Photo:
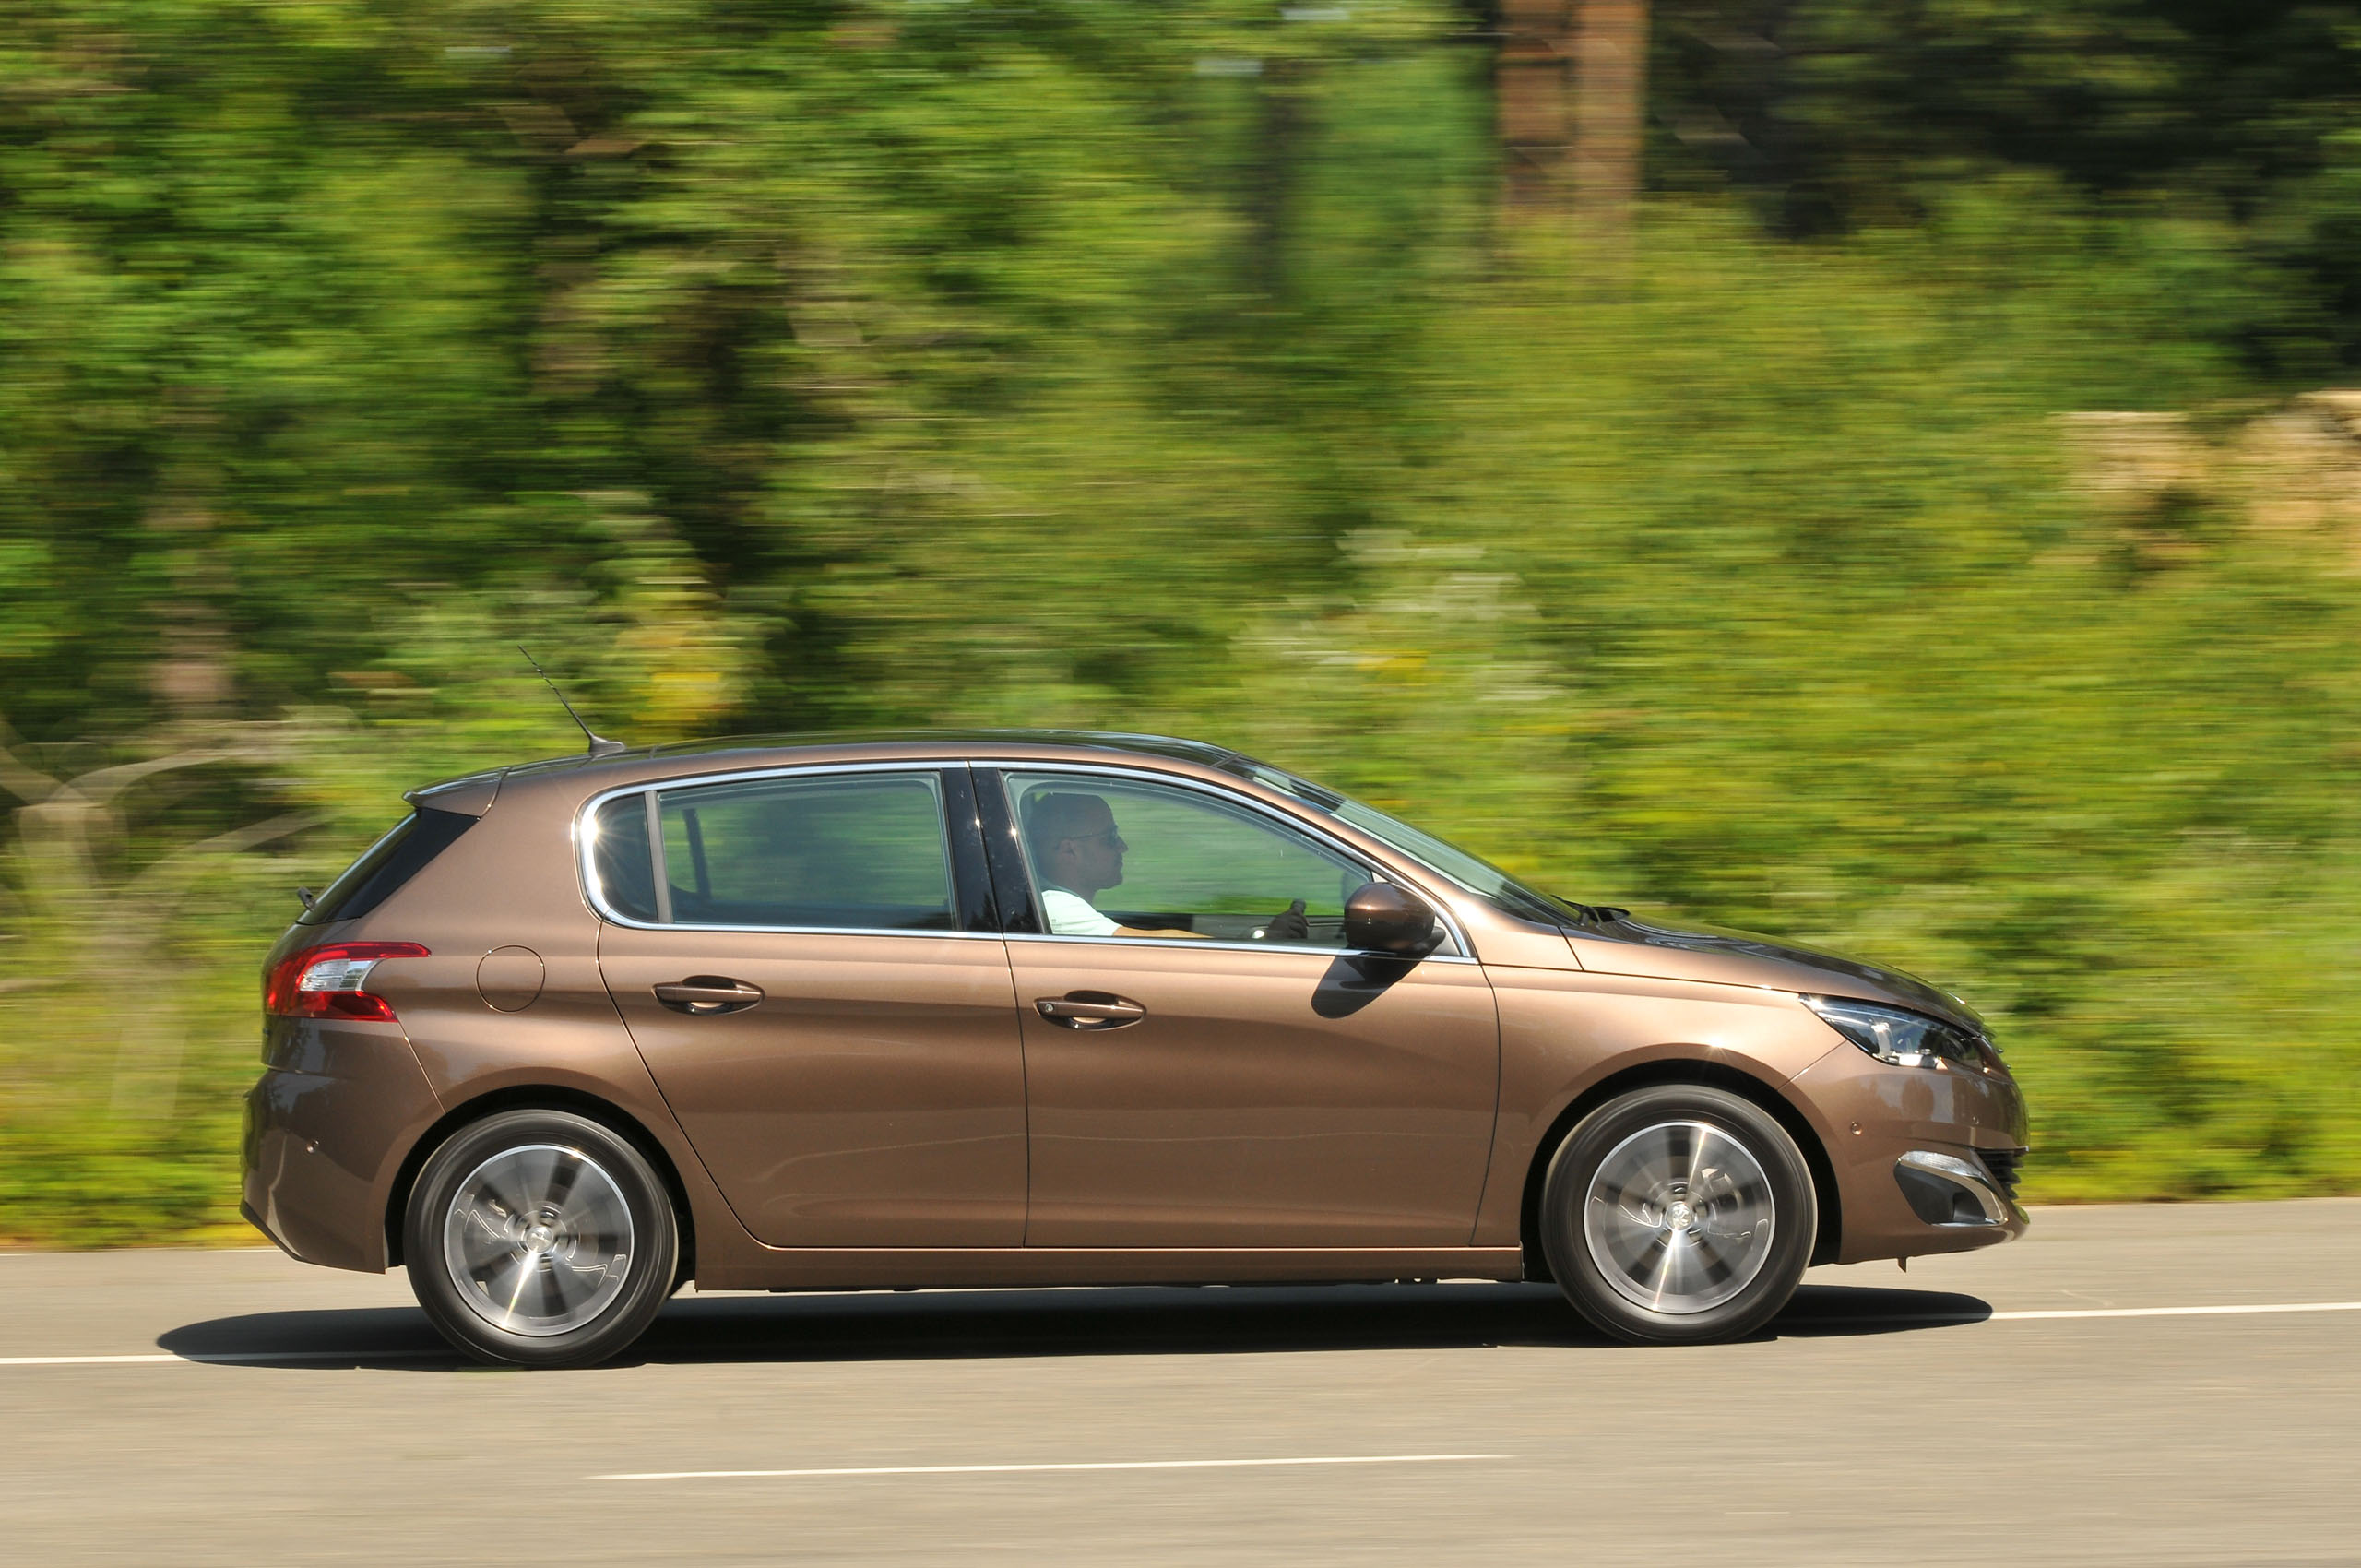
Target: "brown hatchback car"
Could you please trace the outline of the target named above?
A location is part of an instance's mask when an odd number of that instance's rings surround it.
[[[1734,932],[1673,928],[1537,893],[1466,852],[1328,790],[1212,745],[1144,736],[1012,731],[838,736],[608,753],[485,772],[411,793],[413,811],[308,908],[267,960],[265,1073],[250,1094],[242,1211],[294,1257],[343,1269],[407,1268],[421,1306],[452,1342],[479,1358],[539,1366],[590,1363],[628,1347],[674,1290],[1169,1282],[1554,1279],[1591,1324],[1631,1341],[1700,1342],[1751,1333],[1782,1307],[1807,1265],[1974,1249],[2023,1232],[2013,1183],[2026,1136],[2023,1099],[1977,1016],[1954,998],[1906,975]]]

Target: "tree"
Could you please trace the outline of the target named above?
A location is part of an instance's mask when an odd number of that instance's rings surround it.
[[[1562,184],[1569,135],[1567,93],[1570,47],[1568,0],[1503,0],[1495,76],[1497,122],[1503,160],[1503,198],[1510,210],[1559,210],[1563,205]]]
[[[1645,126],[1649,21],[1648,0],[1580,0],[1574,30],[1572,184],[1573,212],[1585,236],[1611,249],[1627,247],[1641,184]]]

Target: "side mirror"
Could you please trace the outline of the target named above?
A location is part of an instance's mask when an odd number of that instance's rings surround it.
[[[1426,905],[1395,884],[1370,881],[1353,893],[1346,902],[1343,933],[1347,947],[1408,958],[1422,956],[1439,943],[1436,916]]]

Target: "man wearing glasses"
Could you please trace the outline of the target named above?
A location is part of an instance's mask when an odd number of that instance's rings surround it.
[[[1042,910],[1052,934],[1198,939],[1203,933],[1177,928],[1139,929],[1124,926],[1097,909],[1095,897],[1122,883],[1126,843],[1118,831],[1111,807],[1102,796],[1073,791],[1053,791],[1030,797],[1025,803],[1025,820],[1041,887]],[[1257,936],[1264,941],[1304,941],[1308,933],[1301,900],[1287,911],[1274,917]]]

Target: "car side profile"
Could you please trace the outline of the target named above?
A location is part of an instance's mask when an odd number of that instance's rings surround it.
[[[1779,1312],[1808,1265],[1968,1250],[2023,1233],[2014,1182],[2026,1140],[2023,1099],[1979,1018],[1952,996],[1901,973],[1735,932],[1674,927],[1550,897],[1387,814],[1217,746],[1154,736],[999,731],[825,736],[618,751],[492,770],[411,792],[411,812],[308,907],[265,962],[265,1071],[248,1098],[242,1213],[299,1260],[368,1272],[405,1266],[422,1308],[455,1346],[492,1362],[584,1365],[623,1351],[675,1290],[1493,1278],[1554,1280],[1586,1320],[1623,1340],[1676,1344],[1746,1336]]]

